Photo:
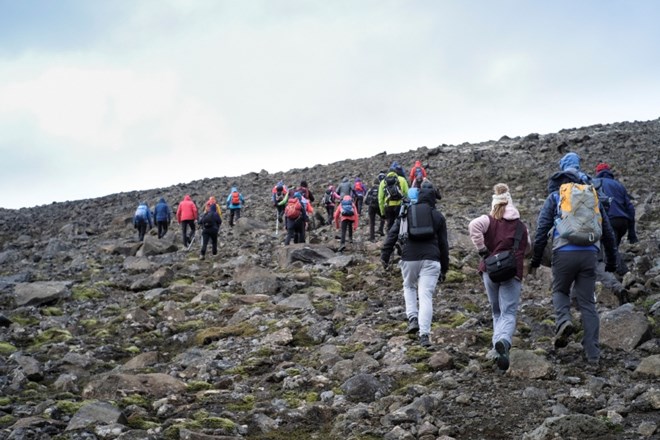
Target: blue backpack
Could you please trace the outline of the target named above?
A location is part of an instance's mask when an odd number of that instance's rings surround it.
[[[354,215],[353,204],[352,200],[342,200],[341,203],[341,214],[344,216],[352,216]]]
[[[139,205],[135,213],[134,218],[134,223],[142,223],[147,221],[148,219],[148,208],[144,205]]]

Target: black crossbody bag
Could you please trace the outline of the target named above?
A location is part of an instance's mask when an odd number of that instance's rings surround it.
[[[514,244],[512,250],[503,251],[488,257],[484,260],[486,271],[491,280],[498,283],[506,281],[516,276],[517,270],[517,260],[515,254],[519,246],[523,231],[523,224],[519,220],[514,238]]]

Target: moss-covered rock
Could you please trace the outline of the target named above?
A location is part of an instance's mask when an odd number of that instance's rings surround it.
[[[6,356],[17,351],[17,348],[11,344],[6,342],[0,342],[0,355],[2,355]]]
[[[466,278],[466,275],[458,271],[453,270],[449,270],[446,274],[445,283],[461,283],[465,282]]]
[[[242,337],[255,335],[257,331],[254,326],[249,323],[245,322],[240,324],[222,327],[211,327],[198,332],[195,338],[196,345],[206,345],[214,341],[232,336],[242,336]]]

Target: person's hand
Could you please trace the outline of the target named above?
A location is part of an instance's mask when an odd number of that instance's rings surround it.
[[[535,276],[537,271],[537,267],[534,267],[530,266],[528,270],[528,275],[533,276]]]
[[[443,284],[446,278],[446,273],[443,273],[441,272],[438,278],[438,283]]]
[[[486,247],[484,247],[478,250],[478,252],[479,256],[483,259],[484,259],[488,256],[490,252],[489,251]]]
[[[381,260],[381,264],[386,271],[389,268],[390,264],[389,259],[384,258],[386,257],[381,257],[380,262]]]
[[[616,272],[617,266],[616,262],[607,262],[605,266],[605,271],[608,272],[612,273]]]

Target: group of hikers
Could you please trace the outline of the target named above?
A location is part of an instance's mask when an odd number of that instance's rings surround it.
[[[595,303],[595,281],[599,280],[618,295],[621,305],[627,301],[626,292],[614,273],[622,275],[628,271],[616,250],[626,234],[630,243],[637,242],[634,207],[625,187],[615,177],[608,163],[598,163],[593,179],[580,168],[580,156],[572,152],[561,158],[558,171],[548,179],[548,195],[538,216],[537,227],[533,241],[515,206],[508,184],[498,182],[493,188],[490,212],[472,220],[468,226],[469,236],[480,257],[478,269],[491,307],[493,325],[492,348],[489,355],[500,370],[507,371],[522,287],[524,260],[531,253],[529,272],[531,276],[542,263],[552,268],[552,299],[556,318],[554,346],[559,349],[567,346],[575,330],[570,313],[571,299],[575,300],[580,311],[583,330],[582,346],[588,363],[597,366],[600,358],[599,321]],[[435,204],[442,197],[421,162],[416,161],[408,174],[399,163],[393,162],[388,170],[379,172],[369,188],[360,177],[343,177],[338,184],[328,183],[318,204],[326,209],[324,221],[341,231],[338,252],[344,252],[347,240],[350,244],[365,207],[369,223],[368,240],[374,242],[376,233],[385,237],[380,254],[382,266],[388,270],[395,250],[400,256],[399,266],[403,280],[403,293],[409,334],[417,334],[422,347],[431,347],[430,333],[433,313],[433,298],[438,283],[444,282],[449,266],[449,254],[446,219]],[[314,195],[304,179],[297,188],[290,188],[281,180],[271,189],[271,202],[276,211],[276,232],[283,223],[287,233],[283,244],[305,243],[307,226],[314,221]],[[218,232],[222,219],[220,207],[212,196],[206,203],[201,218],[190,196],[185,196],[177,209],[176,218],[182,227],[184,245],[188,246],[194,236],[196,220],[202,228],[203,243],[200,258],[204,258],[208,241],[212,242],[212,253],[216,255]],[[151,213],[144,202],[137,208],[135,224],[142,240],[147,223],[151,228],[151,214],[158,226],[158,238],[166,234],[170,219],[168,206],[162,198]],[[244,198],[233,186],[225,203],[230,212],[230,226],[239,218]]]
[[[185,195],[183,199],[179,204],[175,215],[177,221],[181,226],[182,236],[184,247],[189,248],[194,240],[197,225],[201,228],[202,243],[200,259],[205,259],[207,248],[210,241],[212,254],[217,256],[218,237],[219,229],[222,223],[222,210],[215,197],[211,196],[205,203],[201,215],[190,195]],[[162,197],[151,212],[146,202],[140,202],[133,218],[133,225],[138,231],[139,240],[143,241],[147,228],[152,228],[152,217],[158,228],[158,239],[162,238],[168,231],[168,227],[171,222],[171,209]],[[232,186],[224,204],[229,212],[229,223],[231,228],[240,219],[241,211],[245,203],[245,199],[236,186]]]

